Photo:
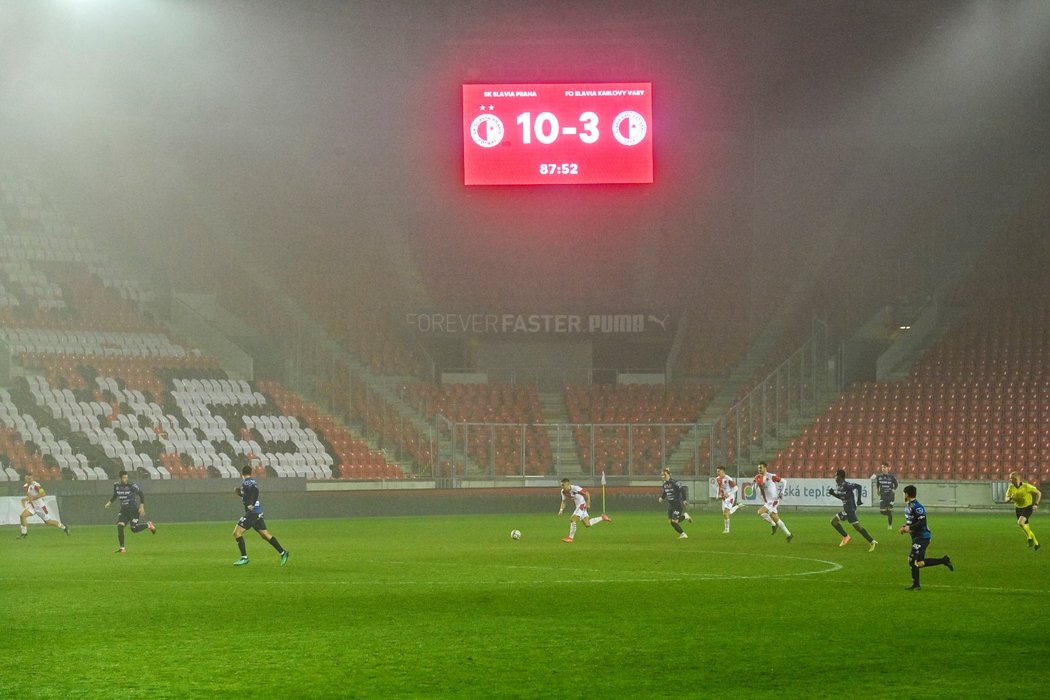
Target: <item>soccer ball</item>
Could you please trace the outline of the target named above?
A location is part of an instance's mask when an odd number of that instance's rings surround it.
[[[520,530],[515,529],[511,531],[510,535],[513,540],[517,540],[521,538],[522,534]]]

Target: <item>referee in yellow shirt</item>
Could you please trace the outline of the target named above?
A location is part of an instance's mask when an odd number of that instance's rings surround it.
[[[1035,486],[1022,480],[1020,474],[1015,471],[1010,473],[1010,484],[1006,496],[1006,503],[1014,502],[1018,526],[1023,530],[1027,538],[1028,547],[1034,547],[1035,551],[1039,551],[1040,545],[1029,524],[1034,509],[1038,507],[1041,500],[1041,493]]]

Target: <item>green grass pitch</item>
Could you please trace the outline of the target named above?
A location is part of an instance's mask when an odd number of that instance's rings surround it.
[[[128,537],[127,555],[117,555],[113,526],[73,528],[71,535],[35,525],[28,540],[16,540],[17,527],[0,528],[3,696],[22,698],[193,698],[456,697],[467,698],[828,697],[1044,697],[1050,645],[1050,552],[1029,550],[1010,513],[968,515],[931,512],[932,556],[951,554],[956,572],[938,566],[923,573],[923,591],[908,592],[908,540],[873,513],[863,519],[881,545],[872,553],[859,535],[844,549],[828,523],[831,513],[786,513],[796,539],[789,544],[748,509],[734,515],[732,534],[722,536],[720,515],[704,512],[687,529],[691,538],[679,541],[659,512],[625,514],[578,534],[574,544],[563,543],[569,520],[554,514],[269,521],[273,532],[292,553],[288,566],[280,568],[277,553],[252,532],[246,536],[252,564],[237,568],[231,523],[166,524]],[[1035,517],[1035,530],[1050,544],[1050,522]],[[515,527],[524,533],[518,542],[508,536]]]

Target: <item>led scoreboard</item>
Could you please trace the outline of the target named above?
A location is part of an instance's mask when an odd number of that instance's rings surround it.
[[[464,183],[468,185],[653,183],[651,83],[563,83],[559,84],[466,84],[462,87],[463,101]]]

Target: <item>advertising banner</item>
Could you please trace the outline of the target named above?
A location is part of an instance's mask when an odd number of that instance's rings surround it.
[[[23,510],[22,497],[0,497],[0,525],[16,525],[20,523],[20,516]],[[50,517],[61,522],[58,506],[57,499],[49,496],[44,499],[48,508]],[[39,517],[35,515],[28,520],[28,524],[45,524]]]
[[[781,504],[785,506],[823,506],[832,509],[841,507],[842,501],[827,494],[828,489],[835,485],[832,478],[785,478],[786,486],[785,494]],[[761,505],[761,498],[750,477],[736,480],[738,488],[737,503],[748,505]],[[871,495],[871,483],[868,478],[846,479],[861,486],[862,507],[873,506]],[[710,498],[717,498],[717,486],[713,477],[709,482]]]

